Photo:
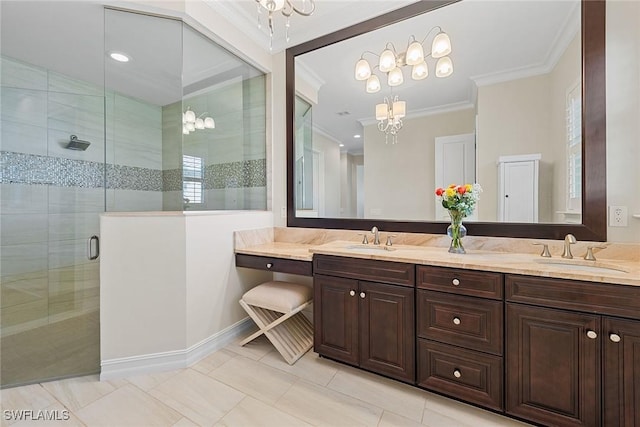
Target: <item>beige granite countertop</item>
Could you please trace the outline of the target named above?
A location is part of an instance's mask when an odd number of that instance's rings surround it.
[[[508,250],[499,250],[500,245],[485,238],[478,239],[475,245],[466,248],[467,254],[450,254],[447,250],[447,241],[438,236],[433,237],[427,236],[397,236],[400,243],[392,246],[391,250],[379,249],[385,246],[361,245],[358,233],[340,233],[330,237],[331,231],[311,232],[300,229],[291,231],[276,228],[237,232],[235,252],[252,255],[311,261],[314,254],[320,254],[389,261],[457,268],[579,280],[595,282],[640,286],[640,263],[638,245],[604,244],[609,247],[597,254],[598,261],[586,261],[579,255],[583,250],[573,252],[576,258],[569,260],[559,257],[559,247],[552,247],[553,258],[544,258],[539,255],[539,247],[531,247],[531,243],[508,239],[519,244],[503,246]],[[549,241],[551,247],[560,242]],[[516,251],[522,247],[530,252]],[[419,244],[402,244],[408,241]]]

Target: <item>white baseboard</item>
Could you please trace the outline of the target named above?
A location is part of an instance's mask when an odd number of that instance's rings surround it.
[[[101,367],[100,380],[108,380],[145,374],[154,373],[185,368],[193,364],[212,353],[222,348],[244,334],[253,327],[253,322],[248,317],[183,350],[178,350],[106,360],[101,360]]]

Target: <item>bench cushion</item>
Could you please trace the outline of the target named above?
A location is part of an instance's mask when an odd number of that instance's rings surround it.
[[[269,281],[261,284],[248,291],[243,295],[242,300],[247,304],[272,310],[283,313],[288,313],[303,304],[312,299],[312,288],[301,284],[278,281]]]

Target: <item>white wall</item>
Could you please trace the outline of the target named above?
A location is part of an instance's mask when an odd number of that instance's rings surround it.
[[[640,242],[640,219],[630,215],[640,213],[640,119],[640,1],[608,1],[607,6],[606,62],[607,82],[607,201],[609,206],[628,206],[628,227],[608,227],[608,240],[616,242]]]
[[[233,245],[233,231],[271,227],[273,220],[271,212],[175,212],[128,214],[105,214],[101,216],[101,270],[100,275],[101,353],[102,377],[106,378],[164,369],[173,369],[186,366],[198,354],[206,355],[206,349],[213,350],[225,344],[224,340],[233,334],[246,316],[237,302],[247,289],[272,277],[271,273],[235,268]]]
[[[381,218],[411,220],[425,220],[433,218],[434,207],[435,175],[433,167],[435,160],[435,137],[472,133],[475,127],[475,109],[467,109],[404,120],[404,127],[398,134],[398,144],[385,143],[385,135],[379,131],[375,123],[364,127],[364,214],[366,218]]]

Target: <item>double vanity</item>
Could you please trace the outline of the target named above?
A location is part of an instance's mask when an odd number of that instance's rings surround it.
[[[243,232],[236,233],[236,266],[314,277],[314,351],[322,356],[530,422],[552,426],[640,426],[640,263],[638,245],[606,244],[597,261],[561,258],[562,242],[548,241],[553,258],[544,258],[530,248],[532,242],[516,242],[516,248],[500,246],[511,239],[467,238],[471,244],[466,255],[448,254],[446,238],[430,235],[398,235],[393,246],[362,244],[356,232],[323,231],[275,229],[254,240],[261,233]],[[583,255],[588,247],[578,242],[573,253]]]

